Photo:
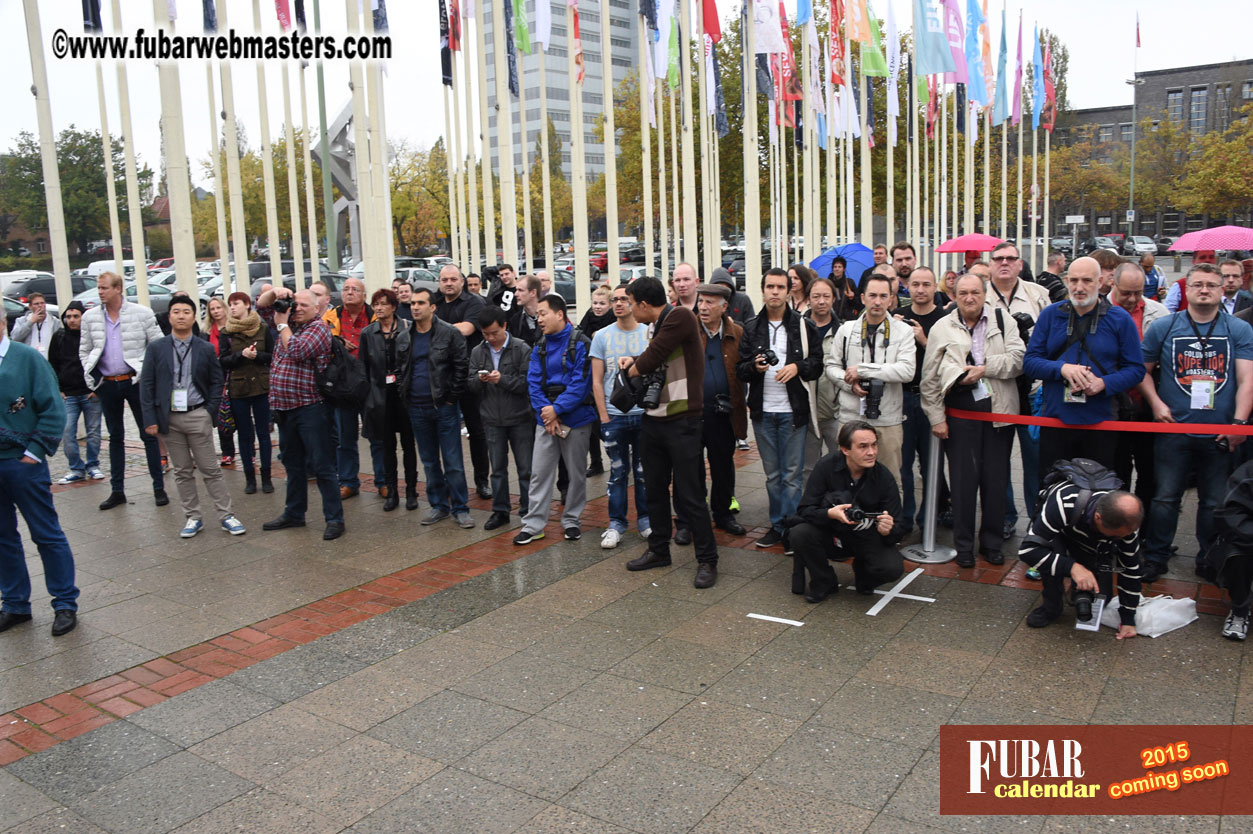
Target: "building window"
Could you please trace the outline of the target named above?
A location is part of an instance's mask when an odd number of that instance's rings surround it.
[[[1191,132],[1195,135],[1205,132],[1208,94],[1208,88],[1191,89],[1190,111],[1189,122]]]
[[[631,42],[627,39],[615,37],[611,37],[611,46],[620,48],[629,49],[631,46]]]
[[[1242,86],[1242,100],[1253,100],[1253,80],[1249,81],[1245,81]]]
[[[561,26],[554,23],[551,29],[552,35],[555,37],[565,38],[567,34],[567,30],[565,26]]]
[[[1197,231],[1204,228],[1204,217],[1200,215],[1190,215],[1187,220],[1186,226],[1188,231]]]
[[[614,57],[612,60],[612,66],[619,67],[629,68],[633,66],[632,62],[628,59]]]
[[[1121,140],[1125,143],[1131,143],[1133,136],[1133,125],[1129,123],[1120,124]]]
[[[600,154],[587,154],[585,160],[587,164],[594,165],[599,165],[603,166],[605,163],[605,157]]]
[[[1098,141],[1102,143],[1107,143],[1113,141],[1114,127],[1111,125],[1103,125],[1099,127]]]
[[[610,6],[615,8],[628,9],[630,8],[630,4],[625,0],[610,0]]]
[[[1215,131],[1225,131],[1229,124],[1230,114],[1230,108],[1229,104],[1230,94],[1230,85],[1220,84],[1215,87],[1216,96],[1215,117]]]
[[[46,254],[48,250],[48,245],[46,240],[40,239],[36,241],[36,251],[41,254]]]
[[[1182,120],[1183,116],[1183,90],[1167,91],[1167,110],[1168,118],[1177,122]]]
[[[611,17],[611,27],[631,30],[632,25],[629,19],[622,19],[614,17]]]
[[[585,103],[591,104],[599,106],[603,104],[603,96],[599,94],[589,92],[584,94],[584,99]]]

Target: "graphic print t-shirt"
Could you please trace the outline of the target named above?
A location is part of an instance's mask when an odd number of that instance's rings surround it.
[[[592,339],[591,357],[599,359],[605,363],[604,381],[604,393],[607,411],[611,417],[622,416],[622,412],[614,407],[609,401],[612,394],[618,368],[618,359],[622,357],[636,357],[644,352],[648,345],[648,325],[638,324],[633,330],[625,331],[615,323],[596,332]],[[636,407],[631,410],[631,414],[643,414],[643,408]]]
[[[1158,388],[1159,395],[1169,407],[1175,422],[1210,423],[1229,423],[1234,415],[1237,384],[1235,359],[1253,359],[1253,327],[1221,311],[1213,322],[1198,324],[1192,322],[1185,310],[1153,322],[1145,334],[1143,342],[1143,355],[1146,362],[1158,363],[1161,368],[1161,382]],[[1193,408],[1193,392],[1197,383],[1212,385],[1213,409]]]

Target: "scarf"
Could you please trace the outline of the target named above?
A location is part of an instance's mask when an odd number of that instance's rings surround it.
[[[245,317],[241,319],[232,317],[227,320],[224,330],[229,334],[241,334],[248,339],[256,336],[262,325],[259,314],[254,310],[250,309]]]

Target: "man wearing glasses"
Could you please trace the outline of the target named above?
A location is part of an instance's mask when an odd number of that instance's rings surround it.
[[[1146,330],[1142,355],[1149,372],[1161,365],[1161,387],[1156,386],[1148,375],[1139,386],[1157,421],[1246,425],[1253,408],[1253,327],[1221,311],[1222,283],[1219,271],[1211,264],[1195,264],[1185,278],[1188,308],[1156,321]],[[1156,489],[1150,509],[1143,582],[1148,583],[1165,574],[1178,521],[1181,499],[1190,474],[1195,473],[1198,500],[1196,526],[1199,549],[1196,566],[1200,572],[1213,541],[1213,514],[1231,466],[1231,451],[1248,439],[1242,435],[1215,437],[1211,435],[1158,434],[1155,444],[1155,458],[1170,464],[1156,468]]]
[[[1039,470],[1046,473],[1056,461],[1080,457],[1092,459],[1111,469],[1115,467],[1114,439],[1105,432],[1073,429],[1069,426],[1085,426],[1115,419],[1116,396],[1135,388],[1146,375],[1137,328],[1130,314],[1099,295],[1101,268],[1093,258],[1077,258],[1067,274],[1068,300],[1048,306],[1036,321],[1024,360],[1024,373],[1031,378],[1043,380],[1043,403],[1039,415],[1059,419],[1067,428],[1042,427],[1040,433]]]

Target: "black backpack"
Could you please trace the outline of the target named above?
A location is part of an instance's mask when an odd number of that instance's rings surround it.
[[[315,370],[316,384],[322,396],[332,404],[339,406],[358,406],[365,401],[369,391],[369,383],[362,362],[351,354],[341,337],[331,337],[331,356],[324,370]]]
[[[562,372],[567,372],[573,369],[577,361],[577,346],[581,344],[585,346],[585,373],[590,380],[590,360],[591,340],[577,327],[573,327],[565,350],[561,359]],[[533,348],[534,354],[538,357],[540,364],[542,389],[547,393],[550,387],[548,380],[546,337],[541,333],[537,342]],[[588,393],[581,405],[596,405],[590,387]]]
[[[1045,475],[1041,483],[1038,504],[1042,507],[1049,495],[1057,488],[1066,483],[1072,483],[1080,488],[1073,510],[1066,523],[1074,524],[1085,512],[1094,494],[1123,489],[1125,485],[1116,474],[1098,462],[1085,458],[1059,459]]]

